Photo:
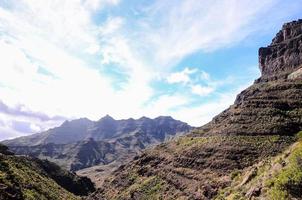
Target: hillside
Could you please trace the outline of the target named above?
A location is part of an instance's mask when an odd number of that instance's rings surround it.
[[[118,168],[104,183],[102,187],[88,198],[89,200],[96,199],[234,199],[249,199],[261,197],[265,199],[275,199],[302,198],[299,188],[302,182],[300,177],[301,171],[300,161],[301,157],[300,151],[294,150],[297,139],[296,133],[302,130],[302,27],[302,20],[285,24],[269,46],[259,49],[259,64],[262,76],[251,86],[238,95],[233,105],[214,118],[211,122],[187,135],[172,141],[168,142],[146,151],[131,162]],[[294,165],[297,171],[287,171],[287,159],[284,166],[285,175],[280,171],[281,184],[278,180],[279,175],[274,175],[271,187],[255,187],[249,186],[241,190],[250,179],[254,177],[253,166],[283,154],[292,155],[294,161],[289,166]],[[232,187],[240,176],[251,172],[242,185]],[[289,181],[291,175],[297,174]]]
[[[302,175],[301,161],[302,155],[302,139],[301,141],[302,132],[297,133],[297,141],[290,146],[283,152],[277,156],[265,159],[242,171],[243,172],[233,173],[232,182],[230,186],[220,191],[216,199],[244,199],[248,198],[259,199],[301,199]]]
[[[8,151],[7,147],[0,145],[0,199],[11,200],[26,200],[43,199],[47,200],[76,199],[81,199],[81,196],[87,195],[95,190],[92,182],[88,179],[84,177],[79,177],[74,174],[61,169],[56,165],[50,162],[33,158],[12,155],[12,153]]]

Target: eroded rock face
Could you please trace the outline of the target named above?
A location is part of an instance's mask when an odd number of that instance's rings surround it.
[[[278,78],[286,78],[286,75],[302,67],[302,20],[297,20],[299,21],[294,21],[290,23],[286,23],[282,28],[277,34],[275,38],[273,39],[271,44],[267,47],[263,47],[259,49],[259,65],[262,75],[261,80],[272,80]]]
[[[262,76],[256,80],[254,84],[240,93],[232,106],[217,116],[208,124],[200,128],[208,135],[269,135],[273,134],[282,135],[290,135],[295,133],[302,129],[302,83],[301,79],[302,55],[302,20],[298,20],[284,25],[282,29],[276,36],[268,47],[259,48],[259,66]]]

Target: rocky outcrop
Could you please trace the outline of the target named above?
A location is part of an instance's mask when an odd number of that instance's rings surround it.
[[[259,65],[261,72],[261,77],[256,80],[254,84],[240,93],[237,97],[234,104],[229,108],[217,116],[208,124],[200,128],[206,135],[214,135],[218,134],[225,135],[269,135],[273,134],[288,135],[293,134],[302,129],[302,83],[301,79],[302,47],[302,20],[285,24],[280,32],[276,36],[268,47],[259,48]]]
[[[217,116],[209,123],[192,131],[192,133],[149,150],[137,157],[131,162],[117,169],[104,183],[100,189],[88,197],[89,200],[104,199],[216,199],[241,199],[234,190],[228,190],[224,195],[224,189],[229,188],[242,172],[246,174],[245,178],[241,179],[238,185],[246,185],[257,176],[258,170],[250,171],[252,166],[280,153],[296,141],[296,133],[302,129],[302,82],[298,75],[291,75],[300,70],[301,58],[300,51],[302,47],[301,39],[302,35],[301,29],[302,21],[298,20],[284,25],[282,29],[273,40],[272,44],[259,50],[259,64],[262,75],[253,85],[242,92],[237,97],[234,104]],[[247,188],[246,197],[260,196],[263,191],[259,186],[251,188]],[[263,199],[277,199],[268,197]]]
[[[299,21],[294,21],[283,25],[282,30],[279,31],[276,36],[272,41],[272,42],[268,47],[264,47],[259,49],[259,64],[262,76],[260,80],[264,81],[267,80],[272,80],[278,78],[286,78],[288,74],[289,74],[298,69],[302,67],[302,20],[297,20]]]

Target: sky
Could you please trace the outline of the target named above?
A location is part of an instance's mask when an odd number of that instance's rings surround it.
[[[116,119],[137,118],[144,116],[153,118],[162,115],[169,115],[176,119],[186,122],[193,126],[200,126],[208,122],[216,115],[231,105],[239,92],[253,83],[260,75],[258,68],[258,48],[270,44],[271,40],[280,29],[283,23],[302,18],[302,0],[171,0],[167,1],[155,0],[0,0],[0,140],[22,136],[43,131],[60,124],[64,121],[84,117],[95,121],[108,114]]]

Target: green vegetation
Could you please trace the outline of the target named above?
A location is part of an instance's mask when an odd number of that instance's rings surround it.
[[[41,163],[37,162],[33,159],[22,157],[3,155],[0,154],[0,199],[4,199],[11,200],[9,199],[19,200],[17,199],[34,200],[38,199],[41,200],[60,200],[64,199],[69,200],[75,200],[80,198],[69,192],[52,179],[46,171],[41,167]],[[63,179],[63,176],[59,177]]]
[[[140,177],[136,174],[134,172],[130,172],[131,175],[126,178],[125,182],[131,181],[130,187],[126,187],[121,193],[114,198],[115,199],[132,199],[134,196],[139,199],[150,200],[158,199],[162,199],[161,195],[166,186],[166,182],[161,179],[160,177],[156,176],[144,177]]]
[[[296,136],[298,140],[301,140],[302,138],[302,131],[301,131],[297,133]]]
[[[150,177],[144,181],[142,183],[140,186],[136,191],[141,194],[142,198],[142,199],[151,200],[156,199],[160,199],[160,191],[164,188],[165,184],[165,182],[159,178],[155,176],[151,177]]]
[[[234,180],[240,176],[241,172],[239,170],[235,170],[231,172],[230,176],[232,180]]]
[[[276,156],[265,159],[251,167],[246,169],[240,174],[234,171],[229,175],[232,180],[231,186],[220,190],[216,198],[220,200],[230,199],[249,199],[252,195],[256,199],[274,199],[278,200],[297,199],[301,199],[302,195],[302,131],[296,134],[296,141],[282,153]],[[258,194],[252,193],[258,188],[260,188]],[[253,171],[254,176],[251,175]]]
[[[277,145],[280,143],[288,143],[288,144],[294,141],[294,138],[291,136],[287,136],[271,135],[269,136],[208,136],[194,137],[184,136],[179,138],[175,141],[176,147],[177,145],[176,150],[183,150],[187,148],[193,148],[191,147],[201,146],[205,144],[213,144],[221,143],[235,145],[245,146],[247,145],[251,147],[260,148],[266,148],[270,146],[271,145]]]
[[[269,194],[272,199],[288,199],[292,197],[301,197],[302,187],[302,141],[299,141],[296,145],[288,158],[288,164],[281,170],[271,179],[269,179],[266,183],[270,190]],[[297,133],[300,137],[301,133],[301,132]]]
[[[187,137],[185,136],[180,138],[176,141],[176,144],[179,146],[191,146],[197,144],[201,144],[207,142],[207,139],[208,141],[209,137]]]

